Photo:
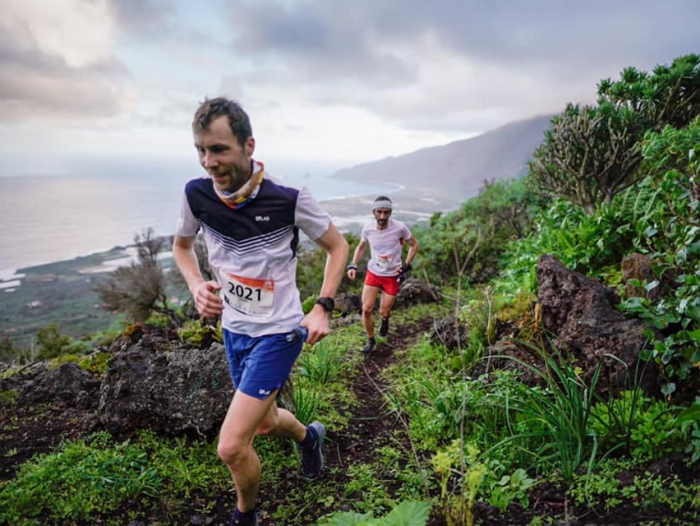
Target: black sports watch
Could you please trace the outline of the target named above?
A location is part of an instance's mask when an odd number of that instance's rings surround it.
[[[321,305],[326,312],[328,313],[332,313],[334,309],[335,303],[333,298],[329,297],[319,297],[316,301],[315,303]]]

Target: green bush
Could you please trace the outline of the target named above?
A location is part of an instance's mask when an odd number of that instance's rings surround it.
[[[700,119],[696,119],[686,128],[678,130],[666,127],[659,133],[648,133],[645,138],[644,155],[645,165],[653,175],[650,185],[656,190],[652,204],[635,221],[636,238],[635,245],[650,256],[658,280],[645,285],[649,288],[658,286],[662,280],[671,284],[671,291],[656,301],[636,297],[630,298],[620,306],[625,312],[636,315],[654,326],[659,332],[648,335],[654,340],[652,353],[668,381],[663,391],[669,395],[677,390],[679,382],[698,382],[694,367],[700,360],[700,223],[698,214],[700,207]],[[697,391],[691,384],[683,387],[690,393]]]
[[[459,210],[445,214],[437,214],[432,217],[429,226],[413,229],[420,244],[420,267],[426,270],[431,280],[441,284],[454,283],[458,281],[478,283],[485,282],[499,274],[499,258],[507,244],[528,234],[531,228],[531,216],[539,205],[536,197],[525,189],[524,181],[502,180],[492,184],[488,184],[479,196],[464,203]]]

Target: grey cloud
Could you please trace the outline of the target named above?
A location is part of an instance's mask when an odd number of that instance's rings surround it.
[[[700,31],[696,30],[700,14],[700,1],[676,0],[662,3],[654,0],[588,0],[584,1],[536,0],[465,1],[455,0],[355,0],[351,2],[237,2],[228,14],[235,32],[233,49],[261,59],[262,68],[275,63],[275,56],[290,60],[294,68],[273,71],[278,82],[285,82],[314,101],[345,103],[352,101],[408,126],[459,127],[461,109],[475,106],[484,115],[501,115],[514,110],[513,118],[548,112],[585,98],[594,99],[598,81],[608,77],[617,78],[622,69],[629,66],[647,70],[681,55],[700,51]],[[423,89],[425,80],[415,73],[431,56],[419,53],[421,43],[433,41],[435,53],[448,53],[478,68],[477,78],[464,88],[461,98],[457,90],[446,96],[424,91],[422,96],[402,96],[401,90]],[[543,93],[521,94],[516,79],[526,77],[541,87]],[[488,75],[495,69],[501,70],[497,80]],[[451,72],[445,70],[445,78],[449,83]],[[506,122],[493,120],[493,126]],[[515,108],[512,100],[521,100]]]
[[[234,50],[253,56],[270,57],[281,56],[292,62],[288,71],[289,78],[323,82],[328,80],[349,79],[360,79],[370,84],[389,86],[399,82],[409,82],[415,80],[414,68],[409,62],[379,46],[384,40],[381,35],[375,33],[369,13],[353,10],[353,2],[322,2],[294,4],[266,2],[244,3],[232,6],[229,14],[235,33],[232,44]]]
[[[114,115],[119,112],[118,95],[118,81],[127,75],[121,64],[113,60],[105,60],[80,69],[71,67],[60,57],[45,54],[26,41],[20,42],[13,41],[9,34],[0,27],[0,69],[3,73],[0,77],[0,123],[12,122],[35,116],[73,120],[95,117],[105,117]]]
[[[176,8],[174,0],[111,0],[110,7],[115,16],[117,22],[122,29],[133,34],[147,36],[161,35],[165,32],[172,33]]]

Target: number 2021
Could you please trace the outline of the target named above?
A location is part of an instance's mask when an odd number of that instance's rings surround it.
[[[229,283],[229,293],[234,295],[242,299],[249,301],[256,299],[257,301],[261,301],[261,290],[243,286],[238,284]],[[253,297],[255,293],[256,298]]]

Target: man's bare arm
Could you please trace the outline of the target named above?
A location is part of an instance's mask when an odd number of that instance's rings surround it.
[[[405,260],[405,264],[407,265],[411,264],[417,253],[419,248],[419,244],[413,235],[411,238],[406,241],[409,246],[409,250],[407,256]]]
[[[334,297],[341,282],[349,252],[348,242],[331,222],[329,229],[315,242],[327,252],[327,257],[323,281],[319,295],[321,297]],[[326,336],[329,332],[329,315],[322,306],[317,304],[306,317],[302,323],[309,330],[307,342],[312,345]]]
[[[205,317],[211,317],[219,315],[223,310],[223,303],[217,292],[221,286],[215,281],[204,281],[194,249],[195,237],[187,237],[175,236],[173,244],[173,256],[177,266],[186,282],[195,302],[195,306],[200,314]]]
[[[361,240],[354,251],[352,260],[350,265],[347,270],[348,277],[352,280],[356,279],[357,269],[357,265],[363,256],[366,245],[366,241]]]

